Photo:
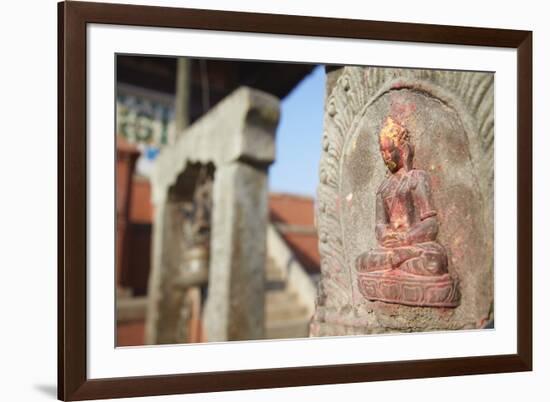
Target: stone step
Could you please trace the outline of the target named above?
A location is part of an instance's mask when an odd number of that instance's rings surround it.
[[[266,323],[266,339],[287,339],[309,337],[309,324],[310,320],[308,316],[308,318],[304,318],[291,320],[271,321]]]
[[[268,300],[265,306],[266,322],[273,321],[295,319],[299,319],[304,317],[308,314],[308,309],[300,303],[298,298],[294,293],[284,292],[280,292],[281,294],[274,299]]]
[[[273,282],[284,281],[286,280],[285,273],[280,267],[276,265],[276,264],[272,257],[268,257],[266,261],[266,280],[269,282]]]
[[[282,320],[298,319],[306,316],[308,312],[306,307],[302,306],[296,306],[292,307],[286,306],[283,308],[271,309],[267,309],[265,313],[265,318],[266,322]]]
[[[265,284],[264,288],[267,294],[268,293],[272,291],[281,291],[285,289],[287,285],[285,281],[266,281]]]
[[[286,302],[290,301],[298,304],[298,295],[294,292],[283,289],[278,289],[276,290],[271,290],[266,292],[266,297],[265,304],[267,305]]]

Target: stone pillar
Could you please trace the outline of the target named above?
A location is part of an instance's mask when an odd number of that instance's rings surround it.
[[[264,332],[264,282],[266,254],[267,200],[267,176],[265,168],[258,168],[238,161],[217,167],[214,184],[212,233],[211,244],[212,257],[211,261],[207,304],[205,314],[205,324],[207,341],[262,339]]]
[[[146,344],[165,344],[174,342],[179,316],[182,293],[173,287],[171,281],[167,281],[166,278],[176,278],[182,257],[183,233],[181,229],[182,220],[178,202],[167,197],[155,203],[154,218],[152,237],[152,268],[149,278],[149,297],[147,309],[146,330]]]
[[[221,341],[243,339],[258,339],[263,337],[264,291],[267,218],[267,170],[275,156],[275,132],[279,118],[279,100],[275,97],[257,90],[241,87],[214,107],[202,118],[179,135],[174,145],[163,149],[156,162],[152,177],[152,196],[155,209],[153,237],[153,259],[149,282],[146,336],[147,344],[174,343],[179,342],[177,334],[182,292],[174,288],[174,282],[186,252],[183,239],[181,203],[189,200],[193,194],[197,166],[208,166],[214,173],[209,286],[204,317],[207,341]]]
[[[311,336],[323,336],[481,328],[493,319],[493,194],[494,78],[492,73],[366,67],[346,67],[331,70],[328,74],[317,205],[317,221],[321,262],[321,278],[315,314],[310,329]],[[389,120],[403,129],[388,134],[407,133],[399,141],[410,143],[414,154],[413,176],[425,179],[393,187],[380,188],[390,175],[380,153],[379,136]],[[377,236],[376,229],[379,223],[378,210],[385,221],[397,197],[391,196],[392,188],[399,188],[402,194],[416,192],[418,183],[427,189],[425,200],[433,201],[433,208],[423,211],[417,201],[406,220],[380,228],[403,243],[381,244],[384,235]],[[438,254],[445,269],[438,277],[416,275],[420,268],[407,272],[407,265],[398,265],[413,259],[405,255],[407,251],[416,250],[421,263],[429,264],[429,259]],[[438,223],[430,234],[418,226],[427,237],[414,243],[414,232],[401,229],[428,218]],[[358,264],[361,256],[388,256],[378,267],[372,262]],[[378,281],[362,281],[378,274],[383,278]]]

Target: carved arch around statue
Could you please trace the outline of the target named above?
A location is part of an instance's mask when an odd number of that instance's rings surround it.
[[[493,150],[494,126],[493,103],[493,77],[492,73],[360,67],[345,67],[327,96],[318,189],[317,220],[322,273],[316,311],[311,327],[311,335],[357,334],[393,331],[411,331],[441,329],[480,328],[493,315]],[[415,166],[428,171],[432,180],[434,202],[439,212],[440,227],[439,240],[449,251],[449,272],[460,280],[462,299],[457,309],[423,308],[366,301],[359,293],[353,262],[359,253],[375,246],[374,227],[374,194],[386,171],[378,152],[377,135],[385,117],[392,114],[398,116],[411,132],[411,140],[416,149]]]

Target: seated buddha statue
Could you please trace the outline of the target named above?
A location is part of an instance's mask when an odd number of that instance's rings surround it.
[[[375,218],[375,234],[378,246],[358,256],[356,260],[356,269],[359,273],[360,289],[367,299],[418,305],[454,305],[458,296],[455,284],[447,272],[447,254],[445,248],[436,240],[439,224],[431,195],[430,180],[428,172],[413,168],[414,148],[410,142],[408,130],[388,116],[379,134],[379,143],[381,155],[389,173],[380,185],[376,193]],[[405,281],[407,286],[402,286]]]

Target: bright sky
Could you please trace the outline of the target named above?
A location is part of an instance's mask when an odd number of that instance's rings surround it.
[[[273,192],[280,192],[291,193],[315,197],[318,178],[318,170],[321,151],[321,142],[323,126],[323,116],[325,81],[324,66],[318,66],[282,101],[281,112],[281,118],[276,135],[276,160],[269,170],[269,189]]]

